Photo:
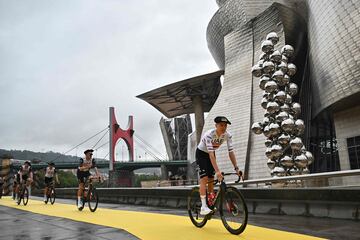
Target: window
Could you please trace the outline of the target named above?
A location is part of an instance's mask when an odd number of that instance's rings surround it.
[[[355,136],[357,137],[348,138],[347,141],[348,151],[350,164],[350,168],[353,169],[360,169],[360,136]]]

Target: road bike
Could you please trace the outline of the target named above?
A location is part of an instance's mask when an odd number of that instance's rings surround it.
[[[100,182],[100,177],[93,177],[91,176],[85,181],[83,193],[81,198],[82,202],[82,207],[77,209],[79,209],[79,211],[82,211],[86,202],[88,202],[88,205],[91,212],[95,212],[98,206],[99,198],[98,199],[98,194],[94,185],[93,186],[93,182],[98,181]],[[76,200],[76,205],[78,205],[78,200]]]
[[[29,194],[28,187],[27,189],[26,182],[25,184],[23,180],[19,185],[19,189],[17,203],[19,206],[22,200],[23,203],[25,207],[26,206],[28,202]]]
[[[52,205],[55,203],[56,196],[54,184],[54,181],[52,181],[48,186],[46,194],[46,200],[44,201],[46,205],[49,201]]]
[[[199,228],[203,227],[212,217],[219,210],[220,217],[224,226],[230,233],[238,235],[244,231],[246,227],[248,218],[248,211],[247,206],[245,200],[240,191],[236,188],[232,186],[227,186],[224,180],[225,176],[237,174],[235,173],[223,173],[224,177],[222,181],[214,180],[209,182],[214,182],[214,186],[215,184],[220,183],[218,190],[216,191],[214,199],[209,199],[209,195],[210,194],[206,193],[206,199],[208,206],[212,211],[208,214],[204,216],[200,215],[201,203],[199,189],[199,187],[194,187],[190,193],[188,197],[188,213],[192,223]],[[235,183],[239,182],[241,177],[239,176]]]

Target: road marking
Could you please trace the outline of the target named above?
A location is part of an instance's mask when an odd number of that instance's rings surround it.
[[[323,239],[306,235],[276,230],[256,226],[248,225],[243,233],[239,235],[231,235],[224,227],[221,220],[213,219],[209,221],[203,228],[195,228],[188,217],[164,214],[130,211],[99,208],[94,213],[89,210],[86,205],[83,211],[78,211],[75,205],[56,203],[54,205],[48,204],[46,205],[41,201],[34,200],[30,199],[27,206],[22,205],[18,206],[15,201],[9,197],[5,197],[0,200],[0,205],[39,214],[64,218],[77,221],[95,224],[125,230],[130,233],[141,239],[154,239],[158,240],[165,239],[227,239],[266,240],[310,240]]]

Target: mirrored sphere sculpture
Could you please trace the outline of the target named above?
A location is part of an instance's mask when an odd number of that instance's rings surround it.
[[[274,49],[274,45],[278,44],[279,38],[275,32],[271,32],[266,36],[266,40],[262,42],[261,47],[262,52],[259,57],[259,61],[252,67],[251,72],[254,77],[260,77],[259,82],[259,88],[263,90],[261,103],[261,107],[265,109],[264,114],[264,119],[260,122],[254,122],[250,129],[256,134],[264,134],[266,138],[264,143],[266,148],[265,153],[267,159],[267,165],[271,170],[270,172],[273,177],[280,177],[288,175],[298,175],[310,173],[308,167],[314,160],[312,153],[306,150],[301,138],[305,131],[305,122],[299,118],[301,111],[301,104],[292,101],[299,91],[299,87],[296,83],[291,82],[291,78],[296,74],[297,68],[294,63],[294,48],[290,45],[286,45],[281,48],[281,51]]]

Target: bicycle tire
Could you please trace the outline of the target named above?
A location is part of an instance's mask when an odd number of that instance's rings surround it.
[[[91,188],[89,192],[88,191],[87,199],[89,208],[91,212],[95,212],[98,206],[99,199],[98,196],[96,189],[97,188]]]
[[[233,234],[238,235],[244,231],[246,227],[248,218],[248,211],[246,203],[244,198],[238,189],[231,187],[226,187],[225,192],[223,196],[222,201],[220,208],[220,213],[223,224],[228,231]],[[238,220],[241,220],[240,226],[234,228],[234,223],[239,224]]]
[[[50,203],[53,205],[55,202],[56,195],[55,190],[56,189],[52,188],[50,189],[50,193],[48,199],[49,201],[50,199]]]
[[[201,203],[200,195],[199,191],[199,187],[194,187],[188,196],[188,205],[187,203],[188,213],[191,221],[196,227],[201,228],[206,224],[208,219],[206,216],[202,216],[200,215]]]
[[[28,202],[29,197],[29,193],[27,187],[25,186],[23,191],[22,198],[24,206],[26,206]]]

